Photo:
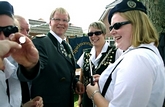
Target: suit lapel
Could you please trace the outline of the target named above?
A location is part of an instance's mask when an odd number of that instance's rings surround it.
[[[71,44],[68,44],[71,52],[71,56],[72,56],[71,58],[73,65],[77,66],[76,65],[76,61],[74,56],[73,51],[70,45]]]
[[[66,59],[68,60],[66,61],[68,61],[73,65],[75,64],[73,64],[71,59],[68,58],[70,57],[65,57],[61,51],[60,48],[60,44],[56,38],[50,33],[48,33],[48,36],[54,45],[55,46],[56,46],[59,53]]]

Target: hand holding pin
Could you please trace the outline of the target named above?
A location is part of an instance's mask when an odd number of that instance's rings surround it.
[[[19,38],[20,45],[21,44],[22,44],[26,42],[26,37],[23,36]]]

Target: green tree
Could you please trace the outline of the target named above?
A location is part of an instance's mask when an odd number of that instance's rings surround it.
[[[162,32],[165,33],[165,0],[138,0],[144,3],[143,4],[147,7],[147,13],[153,23],[156,28],[159,34],[160,33]]]

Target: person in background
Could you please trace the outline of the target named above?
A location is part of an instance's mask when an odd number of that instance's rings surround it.
[[[0,94],[1,98],[0,103],[1,107],[20,107],[21,105],[21,89],[18,77],[17,80],[13,80],[16,78],[9,78],[13,76],[17,76],[15,71],[17,70],[20,72],[24,72],[25,74],[24,73],[25,76],[33,74],[33,68],[37,68],[38,69],[37,71],[38,73],[39,68],[35,67],[35,64],[38,63],[38,57],[39,59],[38,53],[31,40],[27,39],[23,34],[17,33],[18,31],[13,14],[14,12],[13,7],[9,2],[5,1],[0,1],[0,41],[6,40],[8,39],[13,40],[17,42],[20,40],[18,40],[19,38],[17,37],[24,37],[26,41],[23,45],[22,43],[22,47],[23,48],[12,51],[9,51],[9,53],[2,58],[3,62],[3,68],[0,72],[1,80],[0,85],[1,89]],[[43,103],[42,98],[37,96],[37,97],[33,99],[27,104],[23,107],[31,107],[33,106],[38,107],[42,107],[43,105]],[[20,64],[17,68],[5,57],[10,56],[10,52],[12,52],[12,54],[11,54],[15,61],[16,61]],[[36,75],[34,75],[32,76],[34,77],[26,79],[28,78],[21,79],[24,80],[29,80],[29,81],[36,77]],[[20,66],[25,67],[23,71],[20,67]],[[28,47],[28,51],[27,53],[27,49]],[[11,34],[11,38],[10,36]]]
[[[17,20],[19,24],[20,28],[20,33],[25,34],[23,35],[29,36],[29,33],[30,29],[28,21],[23,17],[19,15],[14,15],[14,16]]]
[[[28,21],[23,17],[19,15],[14,15],[14,17],[16,20],[19,28],[19,32],[23,34],[31,39],[33,38],[30,38],[29,33],[30,29]],[[22,104],[24,104],[29,101],[30,101],[30,90],[29,92],[30,88],[30,83],[24,82],[25,81],[20,81],[21,85],[22,95]],[[18,66],[17,62],[14,61],[12,57],[8,57],[9,61],[16,67]]]
[[[75,79],[76,64],[74,56],[70,46],[66,41],[65,33],[67,30],[69,25],[70,17],[69,13],[64,9],[65,8],[60,7],[52,11],[49,22],[50,30],[46,36],[37,37],[32,40],[35,45],[36,48],[38,49],[40,58],[39,59],[41,71],[37,78],[33,81],[32,80],[31,93],[31,97],[33,98],[36,96],[41,96],[43,99],[44,103],[44,107],[74,107],[74,89],[76,93],[81,94],[85,92],[84,87],[82,83],[76,78]]]
[[[96,79],[95,85],[88,84],[86,92],[87,90],[88,97],[92,99],[97,107],[162,107],[165,95],[165,70],[163,61],[157,48],[158,44],[158,34],[152,23],[147,15],[147,10],[145,6],[141,2],[134,0],[124,0],[118,4],[113,8],[111,10],[108,16],[108,20],[110,25],[109,30],[110,28],[110,34],[114,37],[116,46],[125,52],[113,63],[109,65],[103,72],[100,77]]]
[[[14,15],[15,19],[17,19],[19,26],[20,30],[19,31],[23,34],[27,36],[31,39],[35,38],[31,35],[29,35],[30,29],[29,22],[30,21],[22,16],[18,15]],[[36,34],[36,36],[37,36],[37,35]]]
[[[81,71],[79,79],[83,84],[84,82],[85,88],[90,82],[91,75],[90,71],[89,60],[91,61],[92,67],[92,74],[99,74],[99,75],[107,68],[109,64],[114,63],[117,58],[123,53],[120,49],[118,49],[114,46],[110,46],[106,41],[106,27],[104,23],[100,21],[96,21],[96,22],[91,23],[88,28],[88,32],[87,34],[89,38],[92,45],[93,45],[92,49],[87,49],[81,56],[77,62],[77,64],[81,67]],[[88,98],[86,91],[83,95],[79,95],[79,104],[83,103],[82,104],[82,107],[93,107],[93,105],[92,100]]]

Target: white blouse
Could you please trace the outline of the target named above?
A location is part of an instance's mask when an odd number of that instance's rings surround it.
[[[105,95],[105,97],[109,102],[109,106],[107,107],[162,107],[163,102],[165,95],[165,70],[163,62],[157,48],[152,43],[150,44],[144,44],[139,47],[147,47],[153,50],[154,52],[150,51],[152,50],[142,48],[134,49],[131,47],[126,51],[123,54],[119,59],[117,59],[115,63],[108,66],[108,67],[101,75],[99,81],[100,91],[102,92],[104,85],[112,70],[121,59],[123,59],[113,72],[112,75],[112,80],[109,86]]]
[[[96,59],[95,55],[96,57],[96,51],[94,47],[93,46],[90,52],[91,56],[90,57],[91,62],[95,65],[96,69],[98,64],[98,63],[102,55],[103,52],[104,54],[107,50],[109,45],[106,41],[100,53],[97,57]],[[83,68],[84,60],[84,52],[78,60],[77,63],[80,67],[81,68]],[[117,49],[115,57],[115,61],[118,57],[119,59],[119,55],[120,57],[123,52],[124,51],[121,51],[123,50]]]

